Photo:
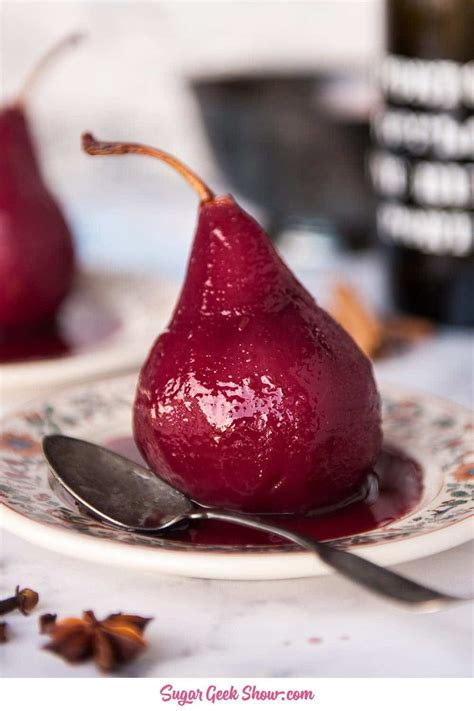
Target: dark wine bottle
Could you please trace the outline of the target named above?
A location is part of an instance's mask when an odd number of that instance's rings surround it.
[[[370,170],[379,201],[377,212],[377,230],[387,252],[392,293],[395,304],[400,310],[439,321],[459,325],[474,325],[474,0],[386,0],[387,55],[380,65],[379,78],[383,102],[373,119],[372,128],[375,146],[370,158]]]

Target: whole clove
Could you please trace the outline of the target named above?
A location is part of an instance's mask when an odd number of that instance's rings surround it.
[[[0,615],[8,613],[17,609],[24,615],[28,615],[36,606],[39,600],[39,596],[37,592],[28,588],[21,589],[17,584],[15,591],[15,595],[6,599],[0,600]]]
[[[8,637],[7,632],[8,624],[5,622],[0,622],[0,644],[5,643],[8,641]]]

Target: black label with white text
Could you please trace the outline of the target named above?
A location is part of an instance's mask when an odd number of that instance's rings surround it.
[[[374,115],[372,125],[375,147],[370,157],[369,166],[373,184],[380,198],[377,214],[378,231],[382,239],[409,247],[428,254],[447,255],[463,257],[474,253],[474,61],[461,64],[448,60],[429,60],[390,55],[382,62],[379,74],[379,81],[385,103]]]

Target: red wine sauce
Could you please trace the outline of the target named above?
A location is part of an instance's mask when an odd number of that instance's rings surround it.
[[[385,445],[381,452],[375,470],[379,478],[379,493],[377,499],[372,503],[363,502],[355,503],[337,511],[313,518],[297,516],[267,516],[269,522],[280,524],[297,532],[310,535],[322,540],[338,538],[362,533],[383,527],[407,515],[417,504],[421,498],[423,487],[421,466],[415,461],[395,448]],[[202,521],[183,530],[174,531],[167,534],[170,538],[199,545],[259,546],[285,544],[278,537],[219,521]],[[121,437],[106,442],[104,445],[142,465],[143,461],[131,437]]]

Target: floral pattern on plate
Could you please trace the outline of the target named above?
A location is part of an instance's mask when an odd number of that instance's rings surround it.
[[[36,407],[11,416],[0,425],[0,500],[10,509],[34,522],[92,537],[134,546],[152,547],[177,551],[196,548],[192,544],[165,538],[154,538],[113,529],[66,506],[51,490],[48,483],[48,470],[41,451],[41,438],[48,433],[60,432],[100,443],[109,438],[130,433],[131,406],[137,377],[127,376],[75,387],[51,397]],[[424,468],[424,494],[418,507],[411,514],[395,523],[373,531],[340,539],[341,544],[349,546],[392,542],[442,529],[472,515],[472,497],[474,486],[474,454],[473,450],[474,426],[471,413],[463,408],[424,394],[408,394],[396,388],[382,388],[384,434],[386,439],[421,461]],[[289,550],[291,546],[257,547],[199,546],[207,551],[220,550],[250,553]]]

